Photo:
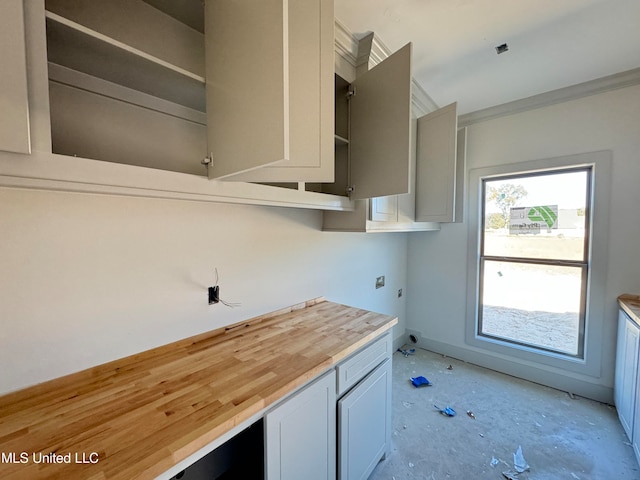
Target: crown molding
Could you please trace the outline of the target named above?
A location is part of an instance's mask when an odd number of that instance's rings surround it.
[[[438,104],[430,97],[419,83],[414,79],[412,79],[412,103],[414,107],[415,111],[418,116],[426,114],[434,111],[439,108]]]
[[[352,66],[355,68],[357,63],[358,47],[358,40],[353,35],[342,23],[335,19],[334,25],[335,51],[338,54]]]
[[[392,52],[372,31],[360,39],[358,39],[340,22],[336,18],[335,23],[335,51],[354,68],[357,74],[371,69],[390,56]],[[412,77],[412,104],[417,115],[422,115],[438,109],[436,102],[429,96],[421,85]]]
[[[510,115],[569,101],[588,96],[640,84],[640,67],[608,76],[536,95],[469,113],[459,116],[458,126],[463,127],[504,116]]]

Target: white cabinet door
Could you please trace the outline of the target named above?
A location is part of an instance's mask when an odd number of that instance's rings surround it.
[[[351,184],[354,188],[352,198],[361,199],[408,193],[410,189],[410,132],[411,110],[411,44],[407,44],[368,72],[361,75],[352,83],[355,93],[351,99],[350,116]]]
[[[614,399],[620,421],[629,439],[634,439],[634,413],[636,406],[636,387],[638,367],[638,349],[640,337],[640,328],[620,309],[618,321],[618,331],[615,376]]]
[[[394,195],[392,196],[371,198],[371,221],[392,222],[398,222],[398,196]]]
[[[335,480],[336,450],[336,370],[332,370],[279,405],[265,416],[265,470],[267,480]]]
[[[0,62],[2,69],[0,76],[0,150],[21,153],[30,153],[29,119],[26,65],[25,34],[23,4],[23,0],[5,0],[2,4],[2,13],[0,17]]]
[[[430,113],[418,119],[417,134],[416,195],[416,221],[423,222],[453,222],[455,218],[456,205],[457,147],[457,103],[447,106]]]
[[[212,157],[209,172],[209,178],[259,182],[334,182],[333,140],[334,122],[333,102],[334,84],[334,19],[333,0],[235,0],[205,1],[205,28],[208,147]]]
[[[391,425],[391,359],[387,359],[384,363],[380,365],[338,402],[338,480],[360,480],[368,478],[377,464],[389,452]]]
[[[633,391],[634,399],[634,407],[632,419],[632,426],[631,430],[632,436],[628,437],[632,440],[632,445],[638,462],[640,462],[640,403],[638,399],[640,395],[640,380],[638,377],[640,370],[635,368],[636,377],[635,380],[635,390]],[[631,420],[627,414],[625,421]],[[625,427],[625,431],[629,434]]]

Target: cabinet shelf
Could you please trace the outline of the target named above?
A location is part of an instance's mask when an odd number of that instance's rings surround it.
[[[49,61],[93,76],[203,112],[205,111],[205,78],[89,28],[47,10],[46,14],[48,57]]]

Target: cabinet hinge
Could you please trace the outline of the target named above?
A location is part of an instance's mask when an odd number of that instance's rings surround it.
[[[357,91],[355,86],[351,85],[349,85],[348,90],[346,94],[347,99],[350,99],[357,94]]]
[[[213,153],[210,153],[210,154],[203,159],[202,158],[201,164],[207,167],[209,167],[213,162]]]
[[[346,190],[346,195],[350,197],[355,190],[355,186],[353,185],[349,186],[347,186],[345,190]]]

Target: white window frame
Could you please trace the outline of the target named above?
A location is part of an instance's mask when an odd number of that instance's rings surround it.
[[[502,356],[514,358],[529,363],[546,365],[599,378],[601,373],[602,339],[605,315],[605,289],[607,262],[608,213],[609,208],[611,151],[602,151],[474,169],[469,171],[469,225],[468,258],[466,344]],[[584,349],[580,358],[478,334],[478,318],[480,274],[480,249],[482,221],[482,180],[502,176],[534,174],[538,172],[588,167],[592,168],[590,205],[591,219],[589,232],[590,242],[588,255],[589,271],[586,288],[586,316],[584,328]]]

